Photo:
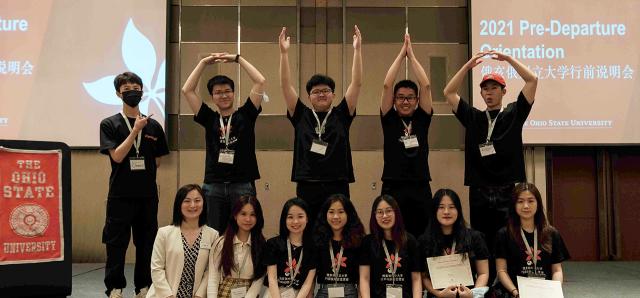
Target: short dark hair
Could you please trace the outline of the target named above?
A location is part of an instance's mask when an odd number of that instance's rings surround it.
[[[335,90],[335,83],[333,79],[328,76],[320,74],[314,74],[308,81],[306,85],[306,90],[309,95],[311,90],[314,86],[321,85],[328,85],[332,91],[333,93]]]
[[[224,75],[216,75],[209,80],[207,84],[207,88],[210,95],[212,95],[214,85],[229,85],[233,92],[234,91],[235,91],[234,81],[230,78]]]
[[[199,217],[198,224],[200,226],[204,226],[207,222],[207,201],[204,196],[203,192],[200,186],[196,184],[188,184],[183,186],[177,191],[174,202],[173,210],[173,214],[172,225],[177,226],[181,226],[182,220],[183,222],[183,217],[181,209],[182,203],[186,197],[189,192],[195,190],[202,196],[203,200],[203,206],[202,211]]]
[[[369,223],[370,232],[375,238],[377,243],[381,243],[384,238],[384,232],[377,222],[376,215],[376,211],[379,204],[384,201],[392,207],[395,217],[395,222],[392,231],[392,237],[398,251],[407,244],[407,233],[405,230],[403,219],[398,203],[391,195],[379,195],[374,201],[372,205],[370,217],[370,225]]]
[[[329,196],[322,206],[317,218],[314,230],[314,234],[316,246],[320,247],[327,244],[333,238],[333,232],[327,220],[327,214],[332,204],[338,201],[343,207],[347,216],[347,222],[342,231],[343,246],[346,248],[355,248],[360,246],[361,240],[365,237],[364,227],[351,200],[342,194],[334,194]]]
[[[288,215],[289,209],[293,206],[297,206],[301,208],[305,213],[307,217],[307,224],[305,227],[303,234],[303,243],[312,243],[307,241],[311,240],[311,230],[312,230],[308,204],[300,198],[294,197],[285,202],[281,214],[280,218],[279,235],[282,239],[287,239],[289,235],[289,231],[286,225],[286,220]]]
[[[414,90],[416,96],[420,96],[419,95],[418,87],[416,83],[410,80],[401,80],[395,84],[393,92],[394,96],[395,96],[397,91],[401,88],[409,88],[413,90]]]
[[[117,92],[119,92],[119,88],[123,85],[127,83],[136,84],[140,85],[141,89],[143,87],[143,83],[140,77],[134,73],[132,72],[124,72],[124,73],[117,75],[114,79],[114,86]]]

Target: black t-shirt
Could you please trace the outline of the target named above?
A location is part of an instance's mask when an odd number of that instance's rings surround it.
[[[482,233],[471,229],[467,230],[470,241],[470,246],[466,249],[458,240],[456,243],[456,253],[467,253],[471,267],[474,284],[477,277],[477,270],[475,262],[479,260],[487,260],[489,257],[489,252]],[[450,251],[453,244],[454,238],[453,234],[444,236],[440,245],[436,252],[432,252],[432,244],[434,240],[432,240],[430,235],[424,234],[418,239],[421,258],[422,271],[426,272],[429,276],[427,258],[441,256],[445,255],[445,250]]]
[[[517,286],[517,276],[521,276],[526,277],[534,273],[534,268],[531,256],[528,255],[524,243],[520,241],[521,236],[518,234],[518,239],[516,240],[511,237],[506,227],[504,227],[496,234],[496,258],[502,258],[507,260],[507,271],[513,283]],[[550,236],[551,238],[552,251],[549,253],[543,249],[540,244],[538,245],[539,255],[535,272],[540,275],[544,274],[546,280],[550,280],[552,276],[551,266],[554,264],[560,263],[570,258],[569,253],[558,231],[553,229]],[[525,236],[529,242],[531,248],[533,249],[534,234],[525,232]],[[538,235],[538,242],[542,236]]]
[[[428,133],[432,115],[426,113],[419,105],[418,108],[411,117],[400,117],[395,110],[389,110],[385,115],[381,115],[381,119],[384,139],[384,167],[381,181],[420,181],[427,182],[431,180],[428,162],[428,155],[429,151],[428,140]],[[411,130],[410,135],[415,135],[418,141],[419,146],[414,148],[405,148],[403,138],[409,133],[403,124],[403,120],[408,127],[411,123]]]
[[[255,151],[255,123],[258,116],[261,111],[261,107],[257,109],[251,100],[248,98],[244,105],[232,114],[228,150],[234,150],[234,157],[233,164],[222,163],[218,162],[219,154],[220,150],[226,148],[224,135],[220,125],[220,114],[212,109],[203,102],[198,113],[194,116],[194,120],[205,128],[206,151],[204,183],[227,182],[251,182],[260,178]],[[229,117],[223,117],[223,123],[227,126]]]
[[[392,284],[393,278],[391,272],[391,267],[393,261],[390,263],[386,256],[381,242],[375,240],[374,236],[370,234],[364,238],[362,244],[360,261],[361,265],[366,265],[370,266],[370,289],[371,297],[386,297],[386,286]],[[402,286],[403,297],[412,297],[412,283],[411,272],[421,272],[419,257],[419,252],[417,242],[412,235],[407,234],[407,243],[399,252],[399,258],[400,258],[395,276],[395,284]],[[395,252],[395,243],[392,241],[385,240],[390,255],[393,256]]]
[[[350,114],[346,99],[342,100],[339,105],[333,107],[332,111],[327,120],[325,130],[322,134],[322,141],[329,143],[324,156],[310,151],[313,140],[319,138],[316,132],[317,122],[312,111],[298,99],[293,116],[286,113],[295,130],[294,155],[291,180],[296,182],[305,181],[334,181],[355,182],[354,178],[349,137],[349,130],[356,113]],[[321,124],[328,112],[317,112]]]
[[[135,157],[137,153],[133,144],[127,155],[120,163],[116,163],[111,157],[109,153],[109,149],[114,149],[124,142],[130,132],[121,113],[119,113],[102,120],[100,124],[100,153],[109,155],[112,170],[110,176],[108,197],[113,198],[119,198],[158,197],[157,191],[156,176],[157,168],[155,158],[169,154],[168,146],[164,132],[161,125],[153,119],[149,118],[147,124],[141,131],[141,144],[139,149],[140,157],[144,157],[145,170],[141,170],[131,171],[130,162],[130,157]],[[133,129],[135,118],[128,118],[130,124]]]
[[[332,270],[332,262],[330,256],[330,252],[328,243],[317,248],[316,255],[316,259],[317,263],[316,268],[317,283],[331,284],[335,283],[350,284],[358,284],[359,280],[359,248],[352,248],[344,249],[341,260],[340,266],[337,277],[334,277],[334,274]],[[333,248],[333,258],[336,259],[340,251],[340,242],[333,240],[331,241]]]
[[[461,99],[455,112],[456,117],[466,129],[465,136],[465,185],[474,186],[495,186],[524,181],[526,181],[523,150],[522,129],[532,107],[527,101],[524,95],[520,92],[516,102],[508,104],[498,116],[491,138],[496,154],[482,157],[478,145],[485,143],[488,132],[488,121],[485,111],[481,111]]]
[[[267,241],[264,250],[263,262],[264,266],[277,265],[277,279],[279,287],[289,287],[291,284],[291,277],[293,273],[288,266],[288,257],[287,240],[279,236],[275,236]],[[298,247],[292,245],[292,258],[294,266],[298,266],[301,252],[303,252],[302,261],[302,265],[291,286],[295,289],[300,289],[304,283],[309,271],[315,269],[315,262],[314,247],[310,245]],[[269,283],[268,278],[265,277],[263,285],[268,287]]]

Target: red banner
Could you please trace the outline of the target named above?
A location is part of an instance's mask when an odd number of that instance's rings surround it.
[[[60,150],[34,150],[12,149],[0,147],[0,189],[2,195],[0,199],[0,265],[9,264],[51,262],[64,260],[64,255],[61,173],[62,154]]]

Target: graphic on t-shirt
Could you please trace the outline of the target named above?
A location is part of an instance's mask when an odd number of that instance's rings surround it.
[[[393,268],[392,266],[395,262],[395,255],[391,255],[389,258],[385,258],[385,260],[387,263],[385,267],[386,268],[388,273],[393,273]],[[400,262],[402,259],[402,258],[398,256],[397,259],[397,268],[398,268],[402,267]]]
[[[544,269],[540,262],[542,260],[541,255],[542,250],[538,250],[535,256],[537,261],[536,264],[538,265],[534,265],[533,259],[532,252],[525,249],[525,253],[526,257],[525,258],[526,266],[522,266],[520,275],[524,276],[533,277],[544,277],[545,275]]]
[[[294,257],[291,264],[288,263],[290,262],[286,262],[286,267],[284,270],[285,276],[289,277],[296,269],[297,265],[298,265],[296,260]]]
[[[338,252],[334,258],[333,263],[334,264],[339,264],[341,268],[342,267],[345,268],[347,267],[346,263],[347,259],[348,258],[343,256],[340,260],[338,259],[339,255],[339,253]]]
[[[527,265],[531,266],[533,263],[532,259],[533,259],[531,251],[525,249],[525,254],[527,255],[526,259],[527,263]],[[541,259],[541,250],[537,250],[536,257],[536,258],[539,262]]]

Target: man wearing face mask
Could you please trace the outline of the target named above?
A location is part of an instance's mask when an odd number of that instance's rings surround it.
[[[103,231],[102,242],[106,245],[107,259],[105,270],[105,278],[106,294],[110,297],[123,297],[122,291],[126,286],[124,271],[125,257],[131,234],[136,248],[134,279],[136,297],[145,297],[148,289],[152,282],[150,272],[151,255],[158,225],[157,221],[158,197],[156,175],[160,157],[169,154],[166,138],[161,125],[149,116],[141,114],[138,105],[142,98],[143,83],[139,76],[129,71],[116,76],[114,83],[117,96],[123,100],[122,111],[101,121],[100,128],[100,153],[109,155],[111,167],[106,213],[106,221]]]
[[[267,98],[264,90],[265,78],[255,67],[239,54],[219,53],[213,53],[201,59],[186,81],[182,89],[182,93],[194,114],[194,120],[205,128],[206,151],[204,183],[202,188],[208,204],[208,225],[221,233],[225,231],[230,214],[233,201],[243,195],[256,195],[254,181],[260,178],[255,149],[255,124],[261,109],[262,98]],[[244,103],[236,109],[234,105],[235,95],[235,83],[229,77],[222,75],[216,75],[207,82],[207,89],[213,103],[218,111],[215,111],[202,101],[196,90],[198,82],[205,67],[215,63],[237,63],[249,76],[253,82],[249,96]]]
[[[412,47],[409,34],[407,33],[401,50],[390,67],[385,78],[382,92],[380,109],[384,140],[384,167],[382,177],[383,184],[381,194],[393,196],[398,202],[406,226],[406,230],[417,238],[424,232],[428,219],[424,216],[430,214],[431,201],[430,176],[428,161],[428,132],[432,115],[432,101],[430,83],[425,71],[415,56]],[[416,83],[410,80],[402,80],[393,85],[398,72],[406,56],[413,72],[416,76],[420,89]]]
[[[306,201],[309,206],[308,220],[313,221],[325,200],[331,195],[338,193],[349,197],[349,183],[354,182],[354,178],[349,136],[349,130],[356,113],[357,102],[362,83],[361,33],[355,25],[353,39],[353,56],[351,82],[346,91],[343,99],[337,106],[332,106],[335,95],[335,81],[328,76],[317,74],[311,77],[305,86],[312,107],[309,107],[301,101],[293,85],[289,68],[288,51],[290,47],[290,38],[286,36],[286,28],[282,29],[279,37],[280,53],[280,81],[287,109],[287,115],[295,130],[292,175],[291,180],[297,183],[296,193],[298,197]]]

